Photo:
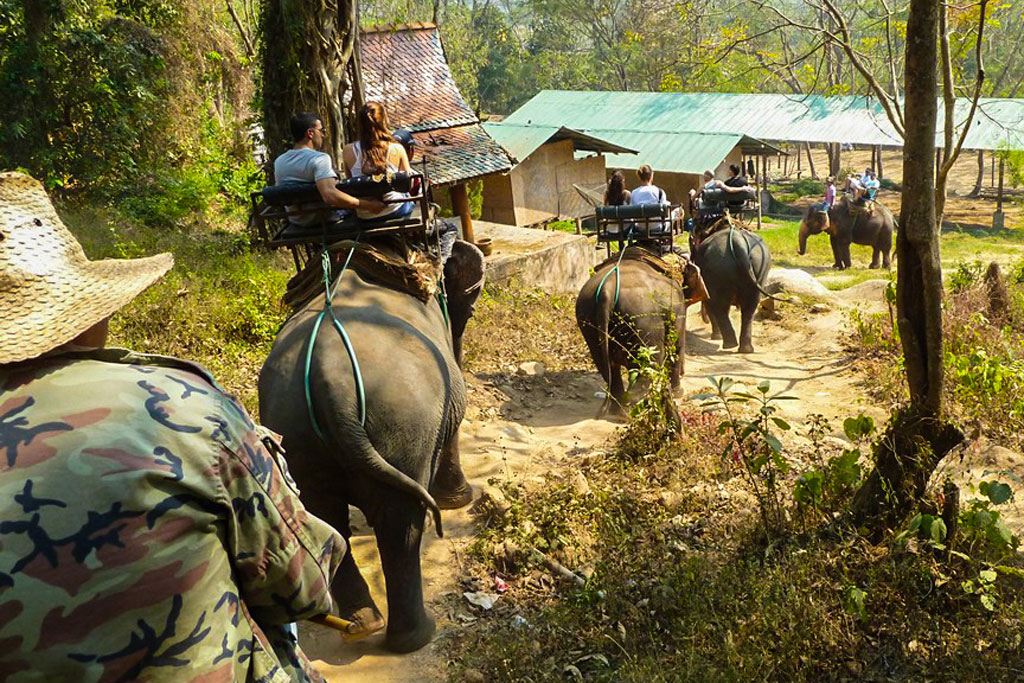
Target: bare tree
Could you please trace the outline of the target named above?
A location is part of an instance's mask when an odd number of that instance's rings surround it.
[[[358,78],[357,51],[358,29],[355,0],[323,0],[313,3],[290,0],[267,0],[262,13],[262,38],[263,112],[265,137],[270,160],[288,148],[288,121],[294,113],[302,111],[315,112],[321,116],[327,129],[326,150],[338,164],[346,140],[354,124],[353,109],[362,103],[362,89]],[[343,108],[346,101],[350,104],[348,111]]]

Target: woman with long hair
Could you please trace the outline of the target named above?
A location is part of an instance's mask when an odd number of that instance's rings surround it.
[[[618,206],[630,204],[630,192],[625,189],[625,181],[624,176],[621,171],[615,171],[612,175],[607,186],[604,198],[604,204],[608,206]]]
[[[384,105],[378,102],[367,102],[360,110],[357,120],[358,134],[359,140],[344,147],[342,155],[347,177],[367,176],[387,173],[410,172],[411,168],[405,149],[394,140]],[[384,212],[372,213],[356,210],[359,218],[368,220],[386,217],[398,217],[410,214],[414,206],[412,202],[388,204]],[[406,195],[395,192],[388,192],[382,199],[386,201],[401,198]]]

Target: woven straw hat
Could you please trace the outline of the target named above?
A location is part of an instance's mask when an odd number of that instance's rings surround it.
[[[69,341],[111,315],[156,281],[173,266],[173,256],[168,253],[137,259],[89,261],[78,242],[62,223],[40,183],[27,175],[10,172],[0,174],[0,365],[38,356]]]

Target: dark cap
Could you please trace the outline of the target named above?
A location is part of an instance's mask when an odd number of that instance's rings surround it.
[[[418,145],[411,132],[406,129],[399,129],[393,132],[393,139],[406,147]]]

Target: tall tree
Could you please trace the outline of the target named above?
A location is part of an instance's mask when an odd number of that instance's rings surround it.
[[[910,394],[910,404],[895,415],[876,449],[876,467],[854,499],[854,513],[861,521],[873,517],[880,529],[901,519],[922,496],[926,482],[940,458],[962,441],[962,434],[943,419],[942,402],[943,367],[942,286],[935,190],[935,131],[937,116],[938,31],[941,0],[911,0],[907,28],[904,119],[915,123],[905,129],[903,167],[904,184],[897,244],[898,275],[896,292],[898,324]]]
[[[295,112],[309,111],[320,115],[328,132],[324,148],[337,162],[354,123],[353,110],[361,104],[362,90],[358,77],[357,51],[358,29],[355,0],[323,0],[314,3],[301,0],[267,0],[262,17],[262,102],[265,138],[270,160],[289,147],[288,121]]]

